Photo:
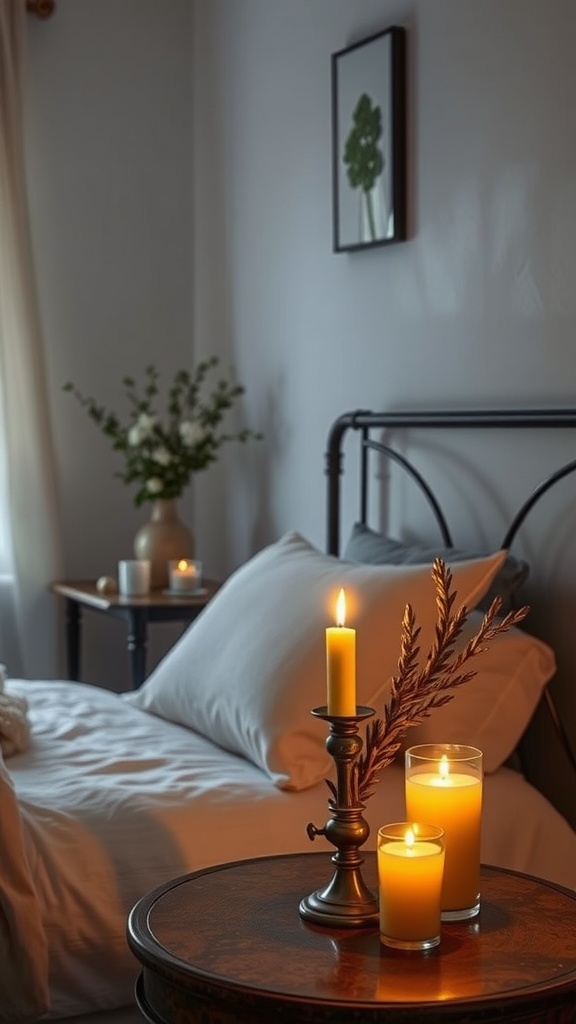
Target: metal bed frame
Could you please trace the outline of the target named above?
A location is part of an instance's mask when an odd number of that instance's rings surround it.
[[[444,547],[454,547],[447,522],[439,502],[426,480],[414,465],[402,454],[388,444],[374,438],[373,433],[389,428],[398,429],[423,428],[435,430],[460,428],[487,429],[547,429],[576,428],[576,409],[536,409],[507,410],[413,411],[379,412],[360,410],[344,413],[333,424],[330,430],[326,454],[326,472],[328,480],[327,507],[327,552],[336,556],[340,553],[341,503],[341,479],[343,472],[343,446],[346,435],[351,431],[359,433],[360,459],[360,504],[358,520],[367,525],[369,486],[369,453],[373,452],[400,465],[420,489],[432,511],[439,528]],[[520,507],[505,534],[500,547],[508,550],[530,511],[555,484],[576,470],[576,459],[564,463],[543,480]],[[544,697],[555,731],[576,778],[576,757],[548,686],[544,689]]]

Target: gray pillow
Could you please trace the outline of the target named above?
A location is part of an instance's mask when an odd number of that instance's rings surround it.
[[[450,548],[417,542],[408,544],[390,538],[361,523],[355,523],[342,557],[348,561],[370,564],[431,564],[437,556],[441,558],[448,564],[483,556],[487,553],[482,551],[458,548]],[[485,611],[496,596],[501,597],[503,602],[502,612],[507,612],[513,605],[514,595],[529,575],[530,568],[527,562],[512,555],[508,555],[487,594],[477,607]]]

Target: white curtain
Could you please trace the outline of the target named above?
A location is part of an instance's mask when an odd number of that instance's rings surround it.
[[[56,674],[56,633],[55,600],[48,592],[48,582],[60,575],[62,564],[49,414],[45,380],[43,342],[35,280],[26,181],[23,121],[26,39],[25,0],[0,0],[0,662],[5,662],[10,676],[46,678]]]

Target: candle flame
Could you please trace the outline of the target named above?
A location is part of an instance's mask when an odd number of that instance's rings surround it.
[[[346,615],[346,600],[344,588],[340,588],[336,606],[336,622],[337,626],[342,627],[345,625]]]
[[[411,848],[414,846],[415,840],[415,834],[413,828],[408,828],[405,834],[404,839],[405,842],[408,847]]]
[[[439,765],[439,773],[442,778],[445,779],[448,777],[450,770],[447,756],[444,754],[441,758]]]
[[[186,570],[189,566],[188,560],[184,559],[180,559],[178,562],[178,569],[182,571]]]

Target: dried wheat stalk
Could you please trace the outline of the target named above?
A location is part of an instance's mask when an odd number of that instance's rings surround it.
[[[436,558],[431,573],[436,590],[437,621],[434,639],[423,668],[419,660],[420,649],[417,642],[420,632],[411,605],[406,605],[401,632],[401,652],[398,664],[398,674],[392,678],[390,697],[385,707],[383,719],[376,718],[367,726],[363,752],[355,762],[352,783],[355,803],[364,802],[373,792],[381,771],[395,758],[406,730],[423,722],[433,709],[443,706],[452,699],[455,690],[476,675],[476,670],[463,671],[464,666],[474,657],[487,649],[490,641],[524,619],[530,609],[526,606],[497,619],[502,603],[499,597],[493,601],[477,632],[459,653],[454,653],[454,645],[467,621],[468,611],[463,605],[452,615],[452,610],[456,595],[452,591],[452,574],[441,558]]]

